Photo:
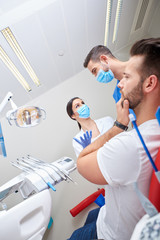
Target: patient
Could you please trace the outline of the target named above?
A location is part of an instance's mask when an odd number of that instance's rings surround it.
[[[160,38],[150,38],[141,40],[135,43],[130,51],[131,57],[128,62],[124,71],[123,77],[118,86],[121,90],[122,95],[117,105],[117,120],[113,127],[84,149],[80,154],[77,161],[77,168],[80,174],[89,181],[95,184],[105,185],[105,192],[106,204],[100,210],[98,214],[96,209],[89,213],[94,217],[90,219],[90,223],[86,224],[81,228],[75,231],[70,238],[70,240],[76,239],[81,240],[95,239],[114,240],[129,240],[135,226],[138,221],[145,213],[133,188],[133,183],[137,182],[142,193],[148,197],[149,185],[152,172],[152,167],[134,128],[128,132],[124,132],[129,122],[129,108],[133,109],[137,117],[137,124],[152,157],[155,160],[160,144],[160,129],[155,116],[156,111],[160,103]]]

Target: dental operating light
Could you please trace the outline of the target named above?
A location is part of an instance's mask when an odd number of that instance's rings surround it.
[[[24,67],[35,84],[38,86],[40,85],[40,82],[34,71],[26,57],[23,51],[17,41],[10,28],[8,27],[6,28],[1,31],[3,35],[17,56]]]
[[[18,70],[14,64],[8,56],[1,46],[0,47],[0,58],[8,68],[10,70],[20,83],[25,89],[25,90],[29,92],[30,90],[31,92],[31,89],[29,85],[21,74]]]
[[[9,91],[3,100],[0,105],[0,113],[1,113],[8,102],[10,102],[12,109],[13,110],[9,110],[6,114],[6,117],[11,126],[12,125],[11,122],[13,119],[15,122],[16,126],[24,128],[24,127],[28,127],[35,126],[41,122],[41,120],[46,118],[46,113],[44,109],[34,106],[25,106],[17,107],[16,105],[11,98],[12,98],[13,94],[10,92]]]
[[[117,38],[119,25],[121,12],[122,12],[122,4],[123,0],[118,0],[116,14],[115,22],[113,36],[112,42],[114,43],[115,42]]]
[[[105,33],[104,42],[104,46],[107,46],[108,45],[109,37],[110,24],[111,20],[111,12],[112,4],[112,0],[108,0],[107,3],[106,18]]]
[[[13,110],[11,110],[7,112],[6,117],[10,125],[12,125],[11,121],[12,123],[13,119],[16,125],[17,126],[23,128],[31,127],[35,126],[41,122],[41,120],[46,118],[46,113],[44,109],[38,107],[32,106],[24,106],[17,108],[13,108],[13,104],[11,101],[11,103]]]

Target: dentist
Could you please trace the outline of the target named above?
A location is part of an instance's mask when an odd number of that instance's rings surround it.
[[[89,70],[96,78],[97,81],[101,83],[105,83],[106,84],[110,82],[114,79],[117,79],[117,84],[118,84],[120,79],[122,79],[124,70],[128,62],[129,61],[124,62],[117,59],[107,47],[102,45],[98,45],[91,49],[91,50],[86,57],[83,66]],[[116,103],[118,102],[121,97],[120,89],[119,89],[117,85],[116,86],[113,94],[113,98],[114,98]]]

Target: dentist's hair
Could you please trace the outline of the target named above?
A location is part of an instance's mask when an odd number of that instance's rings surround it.
[[[92,60],[94,62],[100,62],[100,56],[103,55],[109,56],[111,58],[115,58],[115,57],[109,49],[105,46],[101,45],[98,45],[93,48],[91,50],[88,54],[84,62],[83,66],[86,68],[87,68],[89,61]]]
[[[131,57],[136,56],[143,56],[144,58],[144,60],[139,69],[139,72],[143,79],[144,79],[150,76],[151,75],[156,75],[160,82],[160,38],[149,38],[147,39],[143,39],[136,42],[132,47],[130,51],[130,53]]]
[[[73,118],[72,119],[72,115],[74,114],[72,107],[73,101],[76,99],[82,99],[78,97],[75,97],[73,98],[67,103],[66,109],[68,116],[73,120],[77,120]],[[81,130],[81,126],[79,122],[77,121],[79,129]]]

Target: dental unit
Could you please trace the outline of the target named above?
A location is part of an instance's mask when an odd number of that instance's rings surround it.
[[[20,157],[10,163],[15,167],[22,171],[19,175],[9,181],[0,187],[0,206],[3,210],[0,210],[0,239],[7,240],[11,239],[22,240],[41,240],[52,219],[51,216],[52,201],[49,189],[51,188],[55,193],[56,190],[54,186],[62,181],[70,181],[74,182],[72,178],[69,176],[72,171],[76,169],[76,165],[72,159],[68,157],[63,157],[51,163],[49,163],[28,155],[25,157]],[[16,126],[23,128],[26,128],[38,125],[41,121],[41,120],[46,118],[46,113],[44,109],[33,106],[27,106],[17,107],[11,98],[13,95],[10,91],[8,93],[0,104],[0,114],[9,101],[10,102],[12,109],[6,113],[6,118],[11,126],[13,120]],[[18,193],[22,196],[21,202],[7,209],[6,198]],[[2,131],[1,122],[0,124],[0,145],[3,156],[7,157]]]
[[[48,225],[51,214],[51,209],[52,205],[50,192],[49,191],[49,187],[55,192],[55,188],[54,186],[64,180],[69,180],[74,182],[69,175],[72,171],[76,169],[76,165],[72,159],[67,157],[63,157],[51,163],[47,163],[43,161],[28,155],[27,157],[23,157],[11,162],[12,165],[22,170],[22,173],[17,176],[9,181],[7,183],[0,187],[0,202],[3,209],[0,213],[0,239],[6,240],[15,238],[13,239],[20,240],[40,240],[42,239]],[[10,195],[19,192],[24,200],[20,203],[10,209],[7,210],[6,204],[3,201]],[[7,230],[9,225],[9,231]]]

